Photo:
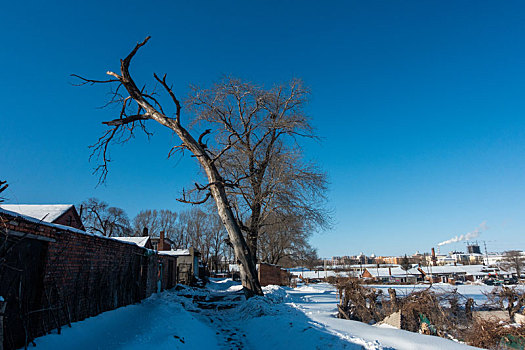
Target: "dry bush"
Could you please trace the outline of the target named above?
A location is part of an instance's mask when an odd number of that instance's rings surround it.
[[[457,316],[452,312],[452,308],[447,308],[443,305],[450,299],[457,300],[456,298],[444,293],[439,294],[427,289],[420,291],[415,291],[403,298],[399,299],[398,303],[402,316],[402,329],[408,330],[414,332],[419,332],[421,325],[421,315],[429,319],[431,325],[435,327],[435,331],[438,334],[449,332],[453,327],[456,322]]]
[[[415,291],[403,297],[398,297],[394,289],[389,289],[390,299],[379,290],[362,285],[359,280],[346,278],[337,280],[336,286],[339,292],[340,303],[339,308],[339,317],[352,319],[368,323],[378,322],[394,312],[401,311],[401,328],[414,332],[420,332],[422,325],[422,319],[428,319],[430,327],[426,327],[429,333],[444,336],[459,336],[460,330],[465,328],[470,318],[466,316],[465,308],[460,307],[463,297],[455,291],[449,292],[437,293],[429,289]]]
[[[523,349],[525,346],[525,327],[500,321],[476,319],[473,323],[463,334],[463,340],[468,344],[472,346],[488,349],[506,349],[511,347],[507,345],[513,342],[518,343],[518,347],[514,347],[514,349],[519,348]]]
[[[525,349],[525,327],[513,324],[491,320],[484,320],[472,317],[473,299],[468,299],[455,291],[437,293],[429,288],[424,290],[414,291],[403,297],[398,297],[394,289],[389,289],[390,299],[380,291],[362,284],[360,280],[349,278],[334,278],[329,281],[337,287],[340,300],[338,317],[370,323],[381,321],[387,316],[397,311],[401,311],[401,328],[410,331],[436,335],[441,337],[459,339],[470,345],[490,349],[510,349],[511,342],[518,349]],[[499,309],[506,309],[512,315],[520,310],[525,301],[523,292],[513,288],[504,287],[495,289],[487,294],[491,304]]]
[[[521,308],[525,305],[525,291],[518,289],[516,286],[512,287],[501,286],[503,287],[494,287],[490,292],[484,294],[487,298],[485,305],[491,308],[495,308],[499,309],[506,310],[511,318],[515,315],[513,314],[520,312]]]
[[[347,318],[360,321],[367,323],[374,323],[382,320],[385,316],[382,310],[381,303],[382,291],[362,286],[359,280],[350,278],[340,279],[336,285],[339,292],[340,303],[339,306],[339,318]]]
[[[337,285],[338,277],[334,276],[329,276],[326,278],[326,282],[333,285]]]

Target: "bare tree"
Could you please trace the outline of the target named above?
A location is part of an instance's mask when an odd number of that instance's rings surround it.
[[[247,296],[255,294],[262,295],[262,290],[257,277],[255,262],[251,257],[240,227],[236,220],[226,193],[226,188],[233,185],[225,180],[216,164],[219,159],[232,145],[227,145],[217,153],[211,153],[202,139],[212,131],[207,129],[196,140],[181,123],[181,104],[166,79],[166,74],[162,78],[153,73],[154,78],[170,98],[175,107],[175,113],[171,117],[165,110],[154,91],[148,91],[145,86],[139,89],[129,71],[131,61],[141,47],[147,43],[151,37],[147,37],[144,41],[136,45],[126,58],[121,61],[119,74],[108,70],[107,74],[112,77],[107,80],[95,80],[78,77],[82,80],[82,84],[116,84],[113,97],[110,103],[116,103],[120,105],[120,113],[117,119],[104,122],[109,128],[94,146],[94,155],[98,155],[102,159],[102,163],[98,168],[103,180],[107,174],[107,166],[109,158],[108,147],[112,142],[124,142],[133,136],[135,129],[139,128],[146,132],[145,121],[153,120],[173,131],[183,143],[173,149],[190,151],[199,162],[209,182],[204,185],[196,184],[193,192],[203,193],[204,197],[199,199],[189,198],[184,191],[181,202],[197,204],[206,202],[210,197],[214,199],[222,222],[227,230],[234,249],[236,258],[240,264],[241,279]]]
[[[303,161],[301,151],[296,142],[299,137],[316,138],[304,109],[308,99],[308,91],[300,80],[294,80],[286,84],[267,89],[233,78],[226,78],[209,89],[193,87],[188,103],[195,115],[195,123],[216,129],[214,143],[207,144],[212,153],[221,155],[216,162],[223,175],[233,185],[226,189],[234,206],[237,219],[246,235],[252,259],[257,260],[258,240],[263,228],[276,220],[266,220],[270,216],[280,216],[283,222],[287,216],[300,217],[311,225],[313,223],[323,226],[328,224],[328,214],[323,207],[327,182],[326,175],[313,164]]]
[[[161,231],[165,231],[165,236],[171,239],[175,239],[179,232],[177,220],[178,216],[177,212],[165,209],[160,210],[150,209],[142,210],[137,214],[133,220],[133,228],[135,235],[139,236],[143,234],[144,228],[147,228],[149,235],[158,237]]]
[[[317,266],[320,264],[320,260],[318,256],[317,251],[316,249],[308,245],[309,246],[305,246],[298,257],[298,261],[304,266],[312,270]]]
[[[301,264],[302,258],[311,248],[308,242],[308,239],[311,232],[304,222],[301,217],[291,215],[284,217],[277,215],[269,215],[265,221],[266,225],[261,230],[259,236],[258,253],[261,260],[272,264],[285,265],[294,265]]]
[[[510,250],[503,253],[502,266],[503,267],[508,270],[513,269],[516,271],[517,277],[518,279],[521,278],[521,274],[525,267],[525,256],[522,251],[514,250]]]
[[[80,215],[83,223],[87,231],[93,233],[97,233],[107,237],[122,236],[130,236],[132,231],[127,215],[123,209],[116,207],[110,207],[107,203],[94,198],[90,198],[80,204]]]
[[[166,237],[173,239],[176,237],[179,232],[178,231],[177,219],[178,215],[176,212],[167,209],[163,209],[159,211],[159,225],[161,230],[165,232]]]
[[[214,210],[209,216],[210,225],[209,230],[210,228],[209,240],[210,238],[210,253],[211,255],[209,264],[210,268],[214,268],[215,272],[218,272],[222,256],[223,248],[226,244],[225,241],[227,237],[224,227],[221,223],[220,218]]]
[[[194,207],[186,213],[187,221],[186,231],[188,244],[200,251],[203,260],[205,264],[208,264],[211,250],[211,232],[210,221],[207,213],[206,213],[200,208]]]
[[[406,254],[405,254],[403,258],[401,260],[400,265],[401,269],[405,271],[406,279],[407,284],[408,282],[408,271],[412,266],[409,259]]]
[[[148,209],[146,210],[142,210],[137,214],[133,220],[133,231],[136,236],[142,236],[145,228],[150,236],[154,236],[158,237],[161,230],[160,227],[160,223],[159,214],[156,210],[152,210]]]
[[[8,187],[7,181],[4,181],[0,180],[0,194],[5,191]],[[0,203],[2,203],[5,199],[6,198],[0,197]]]

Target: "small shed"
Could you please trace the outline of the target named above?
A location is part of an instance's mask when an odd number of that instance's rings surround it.
[[[195,280],[199,278],[200,270],[200,252],[191,247],[187,249],[172,250],[170,251],[159,251],[159,255],[173,256],[177,257],[177,279],[178,283],[187,284],[192,284]]]

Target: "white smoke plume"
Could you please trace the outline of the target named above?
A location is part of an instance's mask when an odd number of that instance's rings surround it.
[[[474,231],[454,237],[448,240],[442,242],[437,245],[439,246],[459,242],[476,238],[484,231],[486,231],[488,228],[486,224],[486,221],[483,221]]]

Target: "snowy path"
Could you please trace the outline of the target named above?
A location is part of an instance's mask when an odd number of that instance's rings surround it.
[[[63,328],[61,336],[54,334],[36,339],[37,350],[54,349],[254,349],[258,350],[297,349],[366,349],[370,350],[409,349],[469,349],[470,347],[437,337],[426,336],[395,329],[377,327],[357,322],[333,318],[337,302],[334,288],[327,284],[305,286],[294,289],[271,286],[265,288],[266,297],[255,297],[245,301],[239,285],[229,280],[211,282],[206,289],[202,290],[182,287],[178,290],[167,291],[149,298],[138,304],[120,308],[74,324],[72,328]]]

